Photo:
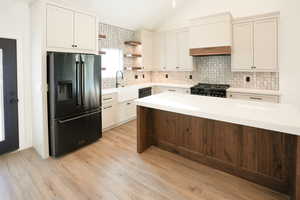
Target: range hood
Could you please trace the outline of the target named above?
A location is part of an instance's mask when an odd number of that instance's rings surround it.
[[[200,48],[196,48],[190,49],[190,56],[202,56],[219,55],[231,55],[231,46],[223,46],[219,47],[214,47]]]
[[[190,20],[190,29],[189,31],[190,35],[189,39],[190,43],[189,47],[191,56],[198,56],[221,55],[231,55],[232,37],[232,18],[231,13],[221,13],[215,15],[198,18]]]

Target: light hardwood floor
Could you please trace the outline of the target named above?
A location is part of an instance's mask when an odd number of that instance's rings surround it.
[[[210,168],[168,152],[152,147],[143,154],[136,154],[136,122],[134,121],[104,133],[104,137],[96,143],[88,146],[59,159],[42,160],[33,149],[11,154],[0,156],[0,199],[5,200],[9,199],[32,200],[92,200],[96,199],[115,200],[233,200],[287,200],[288,197],[244,180]]]

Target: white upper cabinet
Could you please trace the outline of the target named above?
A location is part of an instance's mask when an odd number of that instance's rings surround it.
[[[177,35],[176,31],[168,31],[167,33],[166,31],[165,49],[166,53],[165,54],[165,66],[164,70],[167,70],[174,71],[178,65],[177,64]]]
[[[254,65],[255,69],[260,70],[272,71],[274,70],[276,71],[278,67],[277,57],[277,37],[277,18],[272,18],[274,19],[254,21]]]
[[[232,71],[260,72],[274,72],[278,71],[278,14],[267,15],[240,19],[235,21],[233,27],[232,69]]]
[[[96,41],[95,41],[97,36],[96,33],[97,32],[96,27],[96,18],[93,16],[92,16],[85,14],[79,13],[75,13],[75,21],[74,42],[76,46],[77,44],[77,48],[81,49],[90,50],[96,49]]]
[[[193,58],[189,54],[189,28],[182,28],[180,29],[176,29],[167,31],[159,32],[155,32],[153,36],[153,66],[154,66],[153,70],[164,71],[193,71]]]
[[[153,70],[159,71],[163,69],[165,66],[165,33],[163,32],[155,32],[153,35]]]
[[[193,59],[189,54],[189,30],[187,29],[180,29],[177,33],[177,59],[178,57],[177,69],[183,71],[190,71],[193,69],[192,60]]]
[[[73,39],[74,21],[74,15],[73,11],[70,10],[48,5],[47,10],[47,47],[52,48],[64,48],[68,49],[73,48],[74,43]]]
[[[230,13],[223,13],[221,14],[199,18],[191,20],[190,33],[190,48],[192,49],[212,47],[228,46],[232,46],[232,17]]]
[[[141,48],[141,55],[142,53],[141,63],[142,69],[147,71],[151,71],[153,67],[153,32],[145,30],[143,30],[139,32],[139,39],[141,42],[142,43]]]
[[[65,51],[88,52],[96,52],[97,42],[97,34],[96,25],[97,27],[96,17],[91,15],[85,14],[68,9],[59,7],[54,5],[47,5],[47,25],[46,31],[47,49],[54,51]]]
[[[233,27],[233,39],[232,58],[232,69],[251,69],[253,65],[253,23],[246,22],[246,23],[235,24]]]

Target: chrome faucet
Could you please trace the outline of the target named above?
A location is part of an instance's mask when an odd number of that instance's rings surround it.
[[[117,70],[119,71],[116,71],[116,88],[120,87],[121,86],[122,87],[123,86],[121,82],[120,84],[119,82],[118,74],[121,74],[121,79],[124,80],[124,75],[122,71],[121,70]]]

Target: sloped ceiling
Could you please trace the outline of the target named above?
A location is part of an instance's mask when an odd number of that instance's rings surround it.
[[[172,6],[172,0],[54,0],[58,2],[62,2],[66,5],[69,5],[77,8],[78,7],[84,10],[88,10],[94,12],[98,15],[100,22],[106,23],[114,25],[133,30],[144,28],[149,29],[154,29],[169,17],[175,14],[177,10],[181,8],[188,1],[184,0],[176,0],[177,5],[175,9]]]

